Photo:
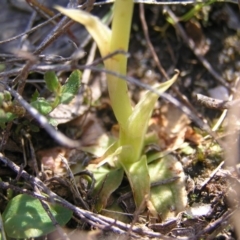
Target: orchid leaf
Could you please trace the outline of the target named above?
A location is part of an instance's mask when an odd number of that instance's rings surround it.
[[[102,23],[100,19],[96,17],[85,11],[73,9],[69,9],[58,6],[54,7],[60,12],[65,15],[77,22],[84,25],[93,38],[96,42],[100,51],[102,56],[109,54],[109,49],[111,37],[111,31],[106,25]]]
[[[149,198],[150,194],[150,179],[148,171],[147,160],[145,155],[143,155],[140,160],[134,163],[130,164],[124,164],[123,167],[130,183],[134,198],[135,203],[137,208],[141,207],[140,211],[145,209],[147,199]],[[122,157],[127,157],[126,153],[120,156]]]
[[[169,155],[165,156],[161,159],[155,161],[148,165],[149,172],[151,183],[155,183],[164,180],[173,178],[177,178],[176,180],[170,183],[153,187],[151,190],[151,196],[150,200],[155,209],[156,213],[154,214],[160,215],[162,220],[172,217],[176,216],[179,212],[184,210],[186,206],[187,202],[187,195],[185,187],[185,175],[181,164],[174,156],[169,154]]]
[[[129,161],[133,162],[138,161],[139,157],[140,157],[144,141],[144,138],[147,130],[148,124],[150,118],[156,102],[159,97],[160,96],[151,91],[147,91],[146,93],[141,100],[135,107],[129,119],[128,124],[127,131],[123,132],[120,140],[121,145],[132,145],[133,149],[133,152],[131,153],[132,157]],[[179,74],[180,73],[178,73],[174,75],[172,79],[163,83],[155,85],[154,87],[160,94],[164,92],[176,81]]]
[[[129,42],[130,34],[131,22],[133,7],[134,3],[130,0],[125,1],[116,1],[114,8],[114,15],[112,27],[112,31],[98,18],[84,11],[72,9],[67,9],[57,6],[56,9],[67,16],[76,21],[84,25],[97,44],[100,51],[102,57],[103,57],[114,51],[121,50],[127,51]],[[128,94],[127,83],[117,77],[108,74],[107,76],[108,88],[112,106],[115,115],[121,127],[125,128],[128,119],[132,111],[131,102]],[[120,54],[109,59],[104,61],[105,68],[123,75],[126,75],[126,71],[127,59],[126,55]],[[112,33],[113,30],[114,36]]]
[[[111,168],[106,165],[99,168],[93,169],[92,170],[93,174],[96,181],[94,192],[96,199],[95,209],[98,213],[99,212],[104,208],[105,208],[109,199],[109,198],[114,191],[119,187],[122,181],[124,172],[123,169],[115,169]]]

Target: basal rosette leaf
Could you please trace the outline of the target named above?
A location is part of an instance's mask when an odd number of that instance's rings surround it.
[[[49,233],[55,230],[55,227],[48,215],[42,206],[39,200],[30,196],[25,194],[18,195],[10,200],[2,216],[3,218],[4,228],[6,233],[9,238],[13,238],[17,239],[24,238],[32,238],[41,236]],[[59,224],[62,225],[66,224],[70,219],[73,212],[57,204],[49,204],[49,208],[51,212]]]
[[[160,181],[177,177],[177,179],[171,183],[161,185],[157,186],[151,188],[151,195],[150,200],[155,209],[152,215],[160,216],[162,220],[176,216],[179,212],[184,210],[187,204],[187,193],[185,187],[185,175],[181,164],[173,155],[169,154],[160,159],[155,161],[148,165],[149,172],[151,183],[155,183]]]
[[[127,164],[123,164],[123,167],[127,176],[132,190],[135,203],[138,210],[142,211],[145,209],[147,200],[150,196],[150,179],[148,169],[147,160],[145,155],[143,155],[139,161],[133,163]],[[129,154],[127,154],[126,149],[121,156],[121,158],[128,158]]]
[[[107,203],[112,193],[119,187],[121,183],[123,178],[124,172],[122,168],[112,168],[107,165],[105,165],[98,168],[91,168],[91,165],[88,169],[92,172],[93,172],[94,178],[96,180],[94,192],[93,196],[95,196],[96,200],[96,202],[94,206],[96,211],[99,212],[108,205],[107,204]]]

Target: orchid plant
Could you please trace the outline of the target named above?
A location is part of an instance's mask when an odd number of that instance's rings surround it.
[[[163,160],[158,160],[151,163],[143,153],[144,143],[149,121],[156,102],[159,96],[151,91],[146,92],[143,98],[137,103],[134,108],[131,104],[131,100],[128,94],[127,82],[115,76],[108,74],[107,79],[108,90],[113,111],[119,124],[119,137],[107,150],[102,158],[102,162],[97,166],[88,168],[93,171],[96,180],[95,189],[95,193],[98,197],[95,209],[99,211],[106,207],[111,194],[120,186],[125,172],[131,187],[136,207],[143,210],[147,207],[153,215],[159,214],[164,217],[168,216],[169,208],[173,207],[177,211],[181,211],[186,204],[185,190],[183,187],[183,177],[162,192],[158,187],[151,191],[151,181],[156,181],[165,177],[171,177],[177,174],[177,169],[182,173],[181,167],[173,157],[169,156]],[[112,30],[104,24],[96,17],[85,11],[74,9],[68,9],[57,6],[56,8],[63,14],[84,25],[97,44],[101,54],[103,57],[117,50],[128,51],[131,25],[134,4],[133,0],[115,0],[113,8],[113,13]],[[116,55],[104,61],[105,68],[125,76],[127,68],[127,57],[124,55]],[[160,84],[158,83],[153,86],[159,93],[163,93],[177,80],[178,73],[172,79]],[[176,166],[175,172],[172,170]],[[155,169],[159,170],[158,174]],[[161,165],[161,170],[158,169]]]

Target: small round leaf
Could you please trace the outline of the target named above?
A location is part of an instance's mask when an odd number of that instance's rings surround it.
[[[32,102],[31,103],[32,106],[38,110],[41,114],[46,115],[52,111],[52,108],[51,103],[46,100],[42,98],[38,98],[36,101]]]
[[[38,237],[49,233],[55,230],[55,227],[52,222],[47,213],[46,213],[39,200],[25,194],[18,195],[10,200],[3,214],[3,218],[4,228],[6,233],[8,237],[15,238],[27,238]],[[70,219],[72,215],[71,211],[57,204],[48,204],[51,212],[59,224],[62,225],[66,224]]]
[[[53,92],[56,93],[57,93],[61,86],[56,75],[53,71],[48,71],[50,72],[46,72],[44,76],[44,79],[46,83],[48,89]]]

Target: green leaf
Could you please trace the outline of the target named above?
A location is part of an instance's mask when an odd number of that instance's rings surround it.
[[[90,153],[96,157],[102,157],[103,159],[108,156],[114,153],[117,148],[116,141],[116,140],[113,136],[106,134],[102,134],[98,139],[96,143],[96,144],[88,146],[83,146],[81,149],[86,152]]]
[[[7,112],[7,113],[2,109],[0,109],[0,123],[5,123],[9,122],[13,120],[17,117],[16,115],[10,112]]]
[[[33,132],[39,132],[39,127],[34,125],[35,124],[30,124],[29,127],[30,131]]]
[[[70,102],[74,97],[75,95],[71,93],[62,93],[60,101],[61,103],[66,104]]]
[[[7,240],[7,239],[3,225],[2,213],[0,213],[0,240]],[[1,182],[1,178],[0,180]]]
[[[3,218],[4,228],[6,233],[8,237],[15,238],[29,238],[38,237],[49,233],[55,230],[55,228],[48,215],[45,211],[41,204],[39,200],[25,194],[17,196],[10,200],[3,214]],[[72,215],[71,211],[57,204],[49,204],[50,211],[60,225],[65,225],[70,219]]]
[[[10,93],[11,92],[9,92],[5,90],[4,91],[4,100],[7,101],[11,101],[12,97]]]
[[[37,100],[39,96],[39,92],[36,90],[38,89],[36,89],[31,98],[31,102],[33,102]]]
[[[123,165],[125,172],[127,175],[133,194],[135,203],[137,208],[141,207],[141,210],[145,210],[144,209],[146,205],[146,202],[150,196],[150,179],[148,171],[147,160],[145,155],[143,156],[142,156],[140,160],[134,163],[128,165],[126,164]],[[127,155],[125,151],[124,156],[125,154],[127,158]]]
[[[135,107],[130,117],[129,117],[127,129],[123,130],[120,139],[120,146],[132,146],[131,157],[127,160],[133,162],[138,161],[141,155],[143,146],[144,140],[148,126],[149,121],[156,102],[159,97],[157,94],[151,91],[147,91],[143,97],[138,103]],[[178,73],[173,76],[172,79],[160,84],[156,84],[154,87],[160,94],[166,91],[176,80],[178,76]]]
[[[58,93],[58,92],[61,87],[61,86],[57,77],[55,73],[56,72],[51,71],[44,73],[44,79],[46,83],[47,87],[51,92]]]
[[[12,121],[18,116],[10,112],[7,112],[6,115],[6,122]]]
[[[95,208],[97,212],[101,211],[101,209],[106,207],[107,203],[108,200],[111,195],[120,185],[122,181],[124,172],[123,173],[123,169],[113,169],[107,166],[103,166],[101,167],[96,169],[92,169],[96,182],[95,185],[94,193],[96,197],[97,201],[95,205]]]
[[[55,127],[59,126],[58,125],[58,122],[56,120],[52,118],[48,118],[48,123]]]
[[[2,106],[4,100],[4,96],[3,92],[0,92],[0,106]]]
[[[179,212],[184,210],[187,204],[187,195],[185,187],[185,175],[181,164],[174,156],[169,154],[161,159],[155,161],[148,165],[149,172],[151,181],[151,183],[155,183],[159,181],[173,178],[178,176],[178,179],[171,183],[161,185],[151,188],[151,201],[156,211],[157,215],[160,215],[162,220],[176,216]]]
[[[58,6],[54,7],[60,12],[65,15],[77,22],[78,22],[84,25],[93,38],[97,44],[100,51],[102,57],[108,54],[109,54],[109,49],[111,37],[111,30],[106,25],[102,23],[100,19],[96,17],[85,11],[77,9],[69,9]]]
[[[46,115],[52,111],[52,108],[51,103],[50,103],[46,100],[42,98],[38,98],[37,100],[31,103],[31,105],[39,111],[39,113],[43,114],[41,115]]]
[[[74,70],[76,71],[73,71],[69,77],[69,78],[66,83],[62,86],[62,90],[61,103],[69,103],[77,93],[81,83],[81,77],[82,75],[80,71],[78,70]]]

